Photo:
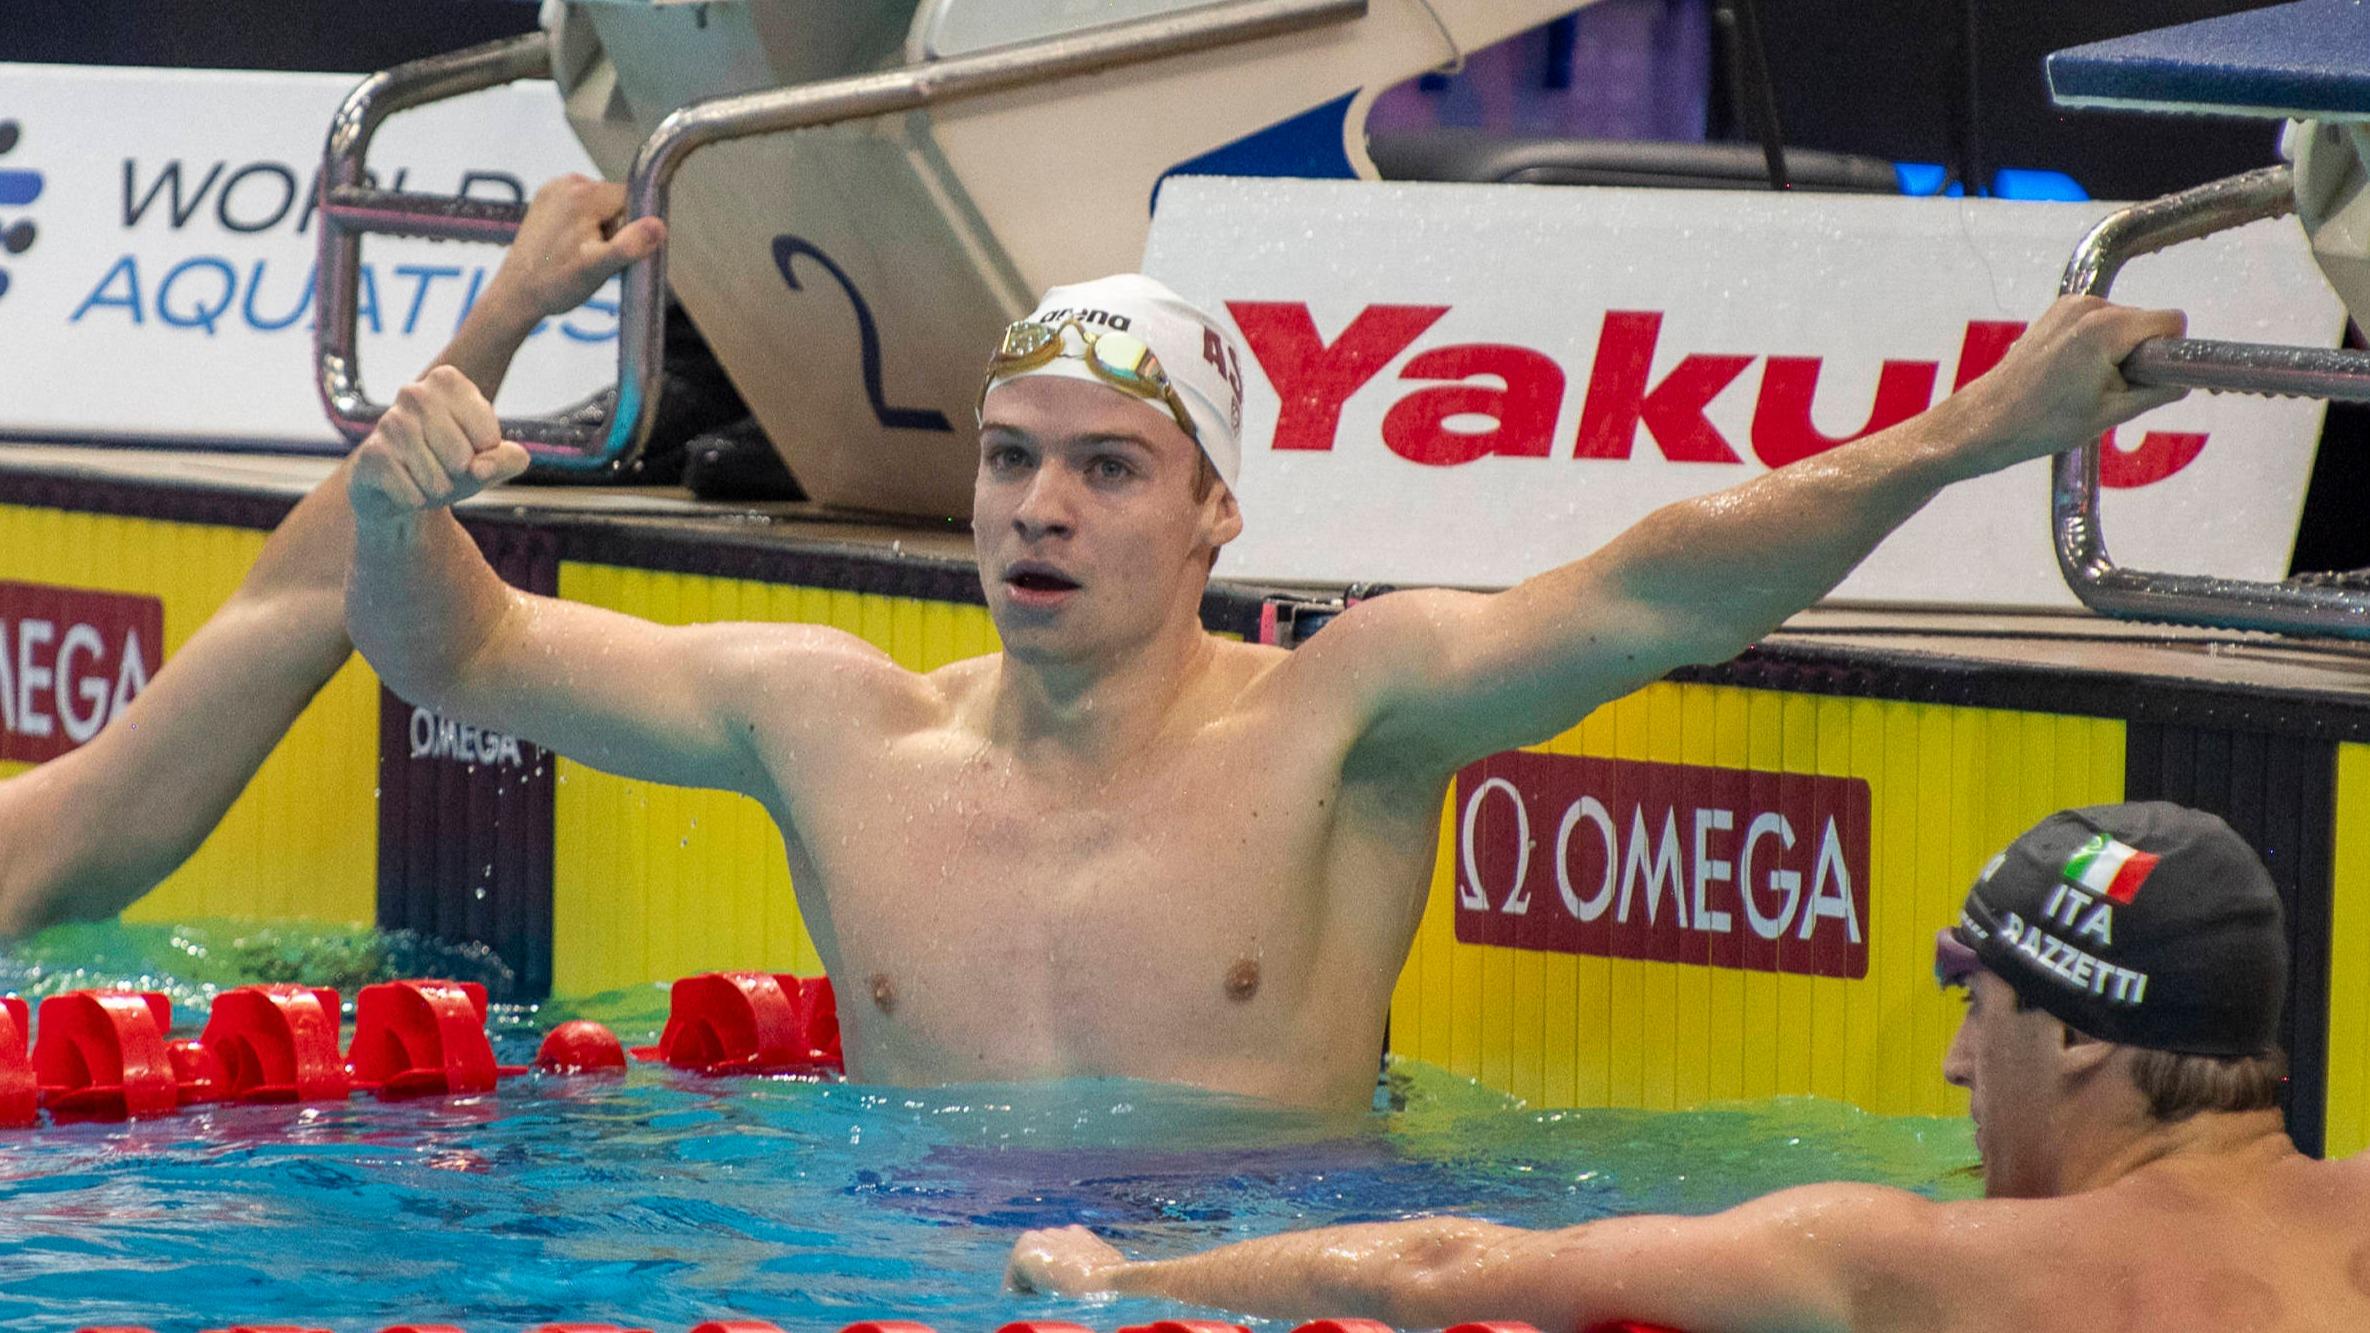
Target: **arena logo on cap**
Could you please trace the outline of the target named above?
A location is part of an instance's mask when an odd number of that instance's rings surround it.
[[[2130,904],[2160,860],[2157,855],[2142,851],[2102,833],[2095,835],[2067,861],[2063,871],[2064,879],[2093,893],[2121,904]]]

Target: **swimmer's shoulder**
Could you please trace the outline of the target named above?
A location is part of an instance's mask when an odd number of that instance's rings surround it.
[[[777,715],[808,716],[838,728],[869,723],[869,729],[904,729],[931,725],[945,712],[945,701],[935,673],[917,673],[901,665],[885,651],[856,635],[829,625],[770,623],[749,625],[743,665],[758,690],[770,697]]]
[[[1295,655],[1294,650],[1211,635],[1213,649],[1203,675],[1202,693],[1212,713],[1227,714],[1254,711],[1278,698],[1277,686],[1287,679],[1285,671]]]

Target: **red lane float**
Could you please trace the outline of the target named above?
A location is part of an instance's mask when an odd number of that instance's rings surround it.
[[[39,1087],[30,1056],[30,1011],[25,1001],[18,996],[0,997],[0,1127],[23,1127],[37,1123]]]
[[[1115,1333],[1249,1333],[1246,1327],[1218,1319],[1160,1319],[1149,1324],[1128,1324]],[[1392,1327],[1375,1319],[1312,1319],[1291,1333],[1396,1333]],[[839,1333],[936,1333],[936,1328],[907,1319],[865,1319],[843,1327]],[[689,1333],[784,1333],[782,1326],[758,1319],[710,1319]],[[1086,1324],[1066,1324],[1058,1319],[1020,1319],[994,1333],[1094,1333]],[[614,1324],[538,1324],[525,1333],[653,1333],[647,1328],[628,1328]],[[228,1328],[211,1328],[203,1333],[330,1333],[309,1324],[233,1324]],[[1480,1324],[1454,1324],[1445,1333],[1538,1333],[1537,1327],[1507,1318]],[[1677,1333],[1656,1324],[1633,1324],[1629,1321],[1614,1321],[1610,1324],[1593,1324],[1585,1333]],[[466,1333],[456,1324],[391,1324],[378,1333]],[[149,1329],[128,1324],[76,1327],[76,1333],[152,1333]]]
[[[827,979],[758,972],[707,973],[676,981],[670,991],[670,1014],[657,1046],[634,1048],[636,1058],[710,1075],[809,1074],[844,1071],[834,994]],[[893,1333],[912,1333],[902,1326]]]
[[[602,1024],[588,1020],[571,1020],[555,1026],[540,1043],[534,1065],[543,1072],[564,1075],[622,1073],[628,1069],[629,1062],[622,1044],[613,1032]]]
[[[526,1067],[496,1065],[487,1033],[488,993],[479,983],[415,979],[368,985],[357,996],[353,1039],[343,1058],[338,1051],[340,996],[333,989],[288,985],[246,985],[218,995],[198,1040],[171,1041],[172,1004],[161,992],[79,991],[42,1000],[37,1032],[22,998],[0,996],[0,1128],[36,1125],[42,1107],[64,1118],[117,1120],[165,1114],[215,1100],[291,1103],[342,1100],[358,1089],[386,1098],[483,1094]],[[843,1072],[835,999],[827,979],[755,972],[705,974],[677,981],[659,1046],[635,1049],[634,1055],[709,1074],[833,1074]],[[598,1023],[578,1019],[555,1028],[538,1051],[537,1067],[558,1074],[623,1071],[629,1062],[614,1034]]]
[[[338,1049],[341,998],[335,990],[278,984],[242,986],[216,996],[198,1044],[219,1067],[218,1086],[223,1098],[252,1103],[281,1103],[343,1100],[351,1094],[350,1079]]]
[[[286,1103],[344,1100],[357,1089],[388,1098],[485,1093],[501,1078],[526,1073],[525,1067],[496,1065],[486,1030],[487,994],[479,984],[441,980],[404,980],[365,987],[357,999],[354,1041],[347,1055],[339,1054],[340,996],[334,989],[286,985],[248,985],[217,995],[202,1034],[195,1040],[169,1041],[173,1010],[168,997],[156,992],[79,991],[42,1000],[36,1039],[28,1042],[27,1006],[20,997],[0,997],[0,1127],[35,1125],[41,1106],[60,1118],[114,1120],[165,1114],[211,1101]]]
[[[1489,1319],[1442,1329],[1441,1333],[1538,1333],[1538,1328],[1517,1319]],[[1640,1324],[1630,1319],[1605,1319],[1599,1323],[1581,1329],[1581,1333],[1678,1333],[1675,1328],[1665,1328],[1659,1324]],[[1306,1333],[1306,1326],[1302,1326],[1291,1333]]]
[[[496,1065],[485,1029],[488,1003],[485,987],[475,983],[415,979],[367,986],[357,996],[355,1031],[349,1053],[354,1085],[388,1099],[433,1095],[465,1095],[492,1091],[498,1078],[525,1073],[524,1067]]]
[[[181,1083],[166,1036],[171,1024],[170,999],[156,992],[84,991],[44,998],[38,1010],[38,1034],[31,1056],[42,1102],[56,1114],[79,1118],[119,1119],[172,1113],[182,1105]],[[193,1100],[208,1090],[193,1088]]]

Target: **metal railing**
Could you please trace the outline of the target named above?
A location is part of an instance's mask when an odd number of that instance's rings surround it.
[[[2100,443],[2096,440],[2055,457],[2052,489],[2052,529],[2061,572],[2079,599],[2094,611],[2121,618],[2214,627],[2370,639],[2370,592],[2121,568],[2108,555],[2101,514]],[[2290,170],[2281,165],[2232,177],[2122,210],[2102,220],[2077,246],[2060,285],[2062,293],[2106,296],[2123,265],[2130,259],[2254,221],[2282,216],[2295,209]],[[2143,342],[2122,364],[2123,377],[2133,384],[2370,402],[2370,353],[2183,338]]]
[[[1285,35],[1363,17],[1368,0],[1234,0],[1228,3],[955,58],[694,103],[669,113],[641,145],[628,177],[628,219],[666,215],[672,179],[694,152],[716,143],[908,111],[1033,84]],[[323,171],[316,349],[319,390],[331,422],[351,440],[363,438],[386,408],[363,393],[356,349],[361,236],[383,234],[507,243],[516,232],[522,208],[455,197],[382,191],[367,185],[366,152],[378,125],[397,111],[526,78],[551,77],[549,37],[533,34],[396,67],[367,79],[351,93],[332,124]],[[503,420],[504,435],[529,448],[539,471],[600,475],[629,460],[642,445],[654,414],[664,342],[665,251],[628,268],[623,281],[615,400],[608,409]]]

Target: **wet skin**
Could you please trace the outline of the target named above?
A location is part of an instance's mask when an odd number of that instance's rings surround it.
[[[875,978],[894,1002],[842,1006],[851,1066],[893,1083],[1094,1073],[1181,1080],[1286,1101],[1355,1106],[1371,1087],[1386,1002],[1428,886],[1446,774],[1355,773],[1351,720],[1310,693],[1326,683],[1290,669],[1292,654],[1203,635],[1193,617],[1210,551],[1240,525],[1222,490],[1194,499],[1197,454],[1191,440],[1141,404],[1089,383],[1041,376],[999,387],[988,400],[974,515],[984,590],[1007,652],[914,677],[880,656],[855,651],[836,685],[880,711],[863,727],[815,727],[769,753],[801,905],[833,975]],[[892,800],[832,799],[847,790],[904,794]]]
[[[839,989],[850,1075],[907,1084],[1092,1074],[1143,1077],[1350,1111],[1368,1101],[1389,996],[1430,888],[1443,792],[1462,764],[1565,731],[1595,707],[1686,663],[1724,660],[1824,592],[1943,485],[2065,448],[2176,394],[2124,386],[2112,368],[2138,339],[2179,332],[2179,317],[2069,300],[2044,315],[1993,371],[1917,419],[1718,494],[1667,506],[1601,550],[1495,595],[1416,589],[1361,603],[1291,654],[1208,635],[1197,618],[1213,555],[1243,522],[1223,486],[1197,493],[1198,450],[1165,410],[1097,383],[1040,375],[999,384],[985,397],[973,521],[983,587],[1004,651],[917,675],[855,636],[812,624],[666,626],[507,589],[486,566],[448,506],[523,469],[526,458],[461,374],[441,370],[403,390],[353,464],[356,560],[347,606],[356,645],[402,695],[628,777],[745,792],[782,825],[801,912]]]
[[[1132,1263],[1083,1228],[1031,1232],[1015,1244],[1011,1282],[1042,1293],[1150,1295],[1284,1318],[1363,1316],[1414,1329],[1473,1319],[1519,1319],[1549,1330],[1627,1319],[1710,1333],[1726,1330],[2103,1333],[2246,1329],[2270,1333],[2336,1333],[2370,1326],[2370,1154],[2324,1163],[2296,1152],[2277,1112],[2203,1113],[2168,1122],[2154,1120],[2129,1073],[2131,1050],[2070,1036],[2062,1023],[2037,1010],[2017,1010],[2006,984],[1982,971],[1972,976],[1969,1012],[1944,1064],[1947,1079],[1970,1090],[1991,1198],[1940,1204],[1903,1191],[1845,1183],[1790,1189],[1709,1217],[1625,1217],[1544,1233],[1454,1217],[1287,1233],[1178,1259]]]

